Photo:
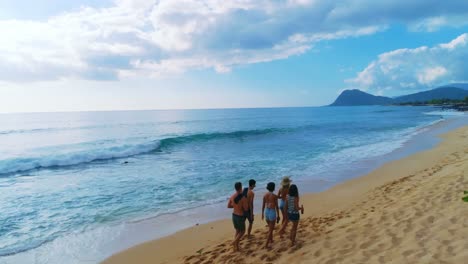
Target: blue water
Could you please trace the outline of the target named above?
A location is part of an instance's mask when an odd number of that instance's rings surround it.
[[[398,148],[429,125],[441,119],[439,114],[429,114],[435,109],[426,107],[394,107],[372,106],[366,107],[281,108],[269,109],[185,110],[14,114],[0,114],[0,263],[18,254],[42,247],[60,238],[73,236],[131,220],[157,216],[212,203],[223,203],[231,192],[235,181],[247,182],[249,178],[255,178],[261,187],[268,181],[278,181],[285,174],[297,179],[335,182],[344,179],[337,172],[359,162],[384,155]],[[36,261],[54,262],[46,256],[39,256]],[[87,243],[69,238],[66,243]],[[73,245],[65,245],[68,251]]]

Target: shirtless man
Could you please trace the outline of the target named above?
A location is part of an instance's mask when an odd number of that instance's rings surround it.
[[[255,193],[254,195],[253,189],[254,189],[256,185],[256,181],[254,179],[250,179],[249,182],[249,186],[247,194],[247,198],[249,207],[249,211],[247,215],[247,219],[249,223],[247,235],[247,237],[250,237],[251,235],[252,227],[254,219],[254,204],[253,206],[254,201]]]
[[[233,243],[232,244],[235,251],[239,251],[239,243],[241,239],[245,233],[245,221],[246,219],[244,215],[249,208],[247,199],[242,193],[242,185],[240,182],[236,182],[234,186],[236,191],[229,199],[227,207],[229,208],[233,208],[233,212],[232,217],[233,224],[236,231]]]
[[[264,195],[263,199],[262,212],[262,220],[265,219],[268,224],[269,228],[267,240],[264,248],[269,248],[270,243],[273,243],[273,232],[275,225],[275,223],[279,223],[280,218],[279,215],[278,196],[273,193],[275,188],[275,183],[269,182],[267,185],[268,192]]]

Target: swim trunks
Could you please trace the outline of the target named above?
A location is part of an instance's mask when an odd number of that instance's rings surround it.
[[[245,222],[246,218],[244,216],[240,216],[235,214],[232,214],[232,218],[233,224],[235,229],[238,230],[242,231],[245,230]]]

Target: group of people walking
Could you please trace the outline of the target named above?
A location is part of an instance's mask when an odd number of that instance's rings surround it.
[[[281,180],[281,186],[277,194],[275,194],[275,182],[269,182],[266,187],[267,191],[263,197],[262,210],[262,220],[266,221],[268,225],[268,234],[265,246],[268,249],[273,241],[273,232],[276,224],[282,224],[279,234],[282,239],[288,223],[292,221],[292,226],[290,234],[291,246],[295,245],[296,234],[301,212],[303,215],[304,209],[303,205],[299,206],[299,194],[297,186],[293,184],[287,175]],[[232,219],[234,227],[236,231],[233,243],[234,251],[239,251],[239,243],[246,231],[246,219],[249,223],[247,230],[248,237],[250,237],[254,220],[254,200],[255,194],[253,190],[256,186],[256,181],[252,179],[248,181],[250,186],[243,189],[241,181],[234,184],[235,192],[229,199],[227,207],[233,209]]]

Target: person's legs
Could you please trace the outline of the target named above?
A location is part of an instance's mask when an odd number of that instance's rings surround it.
[[[292,226],[290,238],[291,240],[291,246],[294,246],[295,245],[295,241],[297,230],[298,225],[299,221],[291,221],[293,222],[293,226]]]
[[[233,247],[235,243],[235,241],[238,235],[238,231],[237,220],[234,214],[232,216],[232,222],[235,229],[235,234],[234,239],[232,243]]]
[[[280,209],[282,216],[282,224],[283,224],[287,221],[287,217],[288,217],[287,213],[284,207],[285,200],[284,202],[284,200],[280,200]]]
[[[242,230],[240,230],[238,237],[236,241],[236,247],[237,251],[241,251],[240,250],[239,244],[241,240],[245,233],[245,228]]]
[[[272,222],[267,219],[266,221],[268,226],[268,230],[267,237],[265,245],[265,248],[268,248],[269,243],[270,239],[270,233],[269,235],[270,227],[270,222]]]
[[[274,242],[273,241],[273,231],[275,222],[273,221],[271,221],[267,220],[268,225],[269,229],[267,239],[265,246],[265,248],[269,248],[270,243]]]
[[[275,227],[276,221],[276,220],[272,221],[271,220],[269,235],[270,233],[270,242],[273,243],[273,232]]]
[[[287,220],[288,215],[287,217],[287,212],[283,209],[282,211],[281,209],[282,217],[282,224],[284,224],[288,219]]]
[[[253,219],[252,221],[249,217],[248,219],[249,223],[247,236],[250,237],[251,235],[252,228],[253,224]]]
[[[280,236],[280,237],[284,237],[283,236],[286,230],[287,226],[289,222],[287,214],[285,214],[285,217],[284,215],[282,226],[279,232]]]
[[[240,250],[239,245],[240,241],[244,235],[245,233],[245,229],[241,229],[243,230],[237,230],[236,236],[233,243],[234,251],[238,251]]]
[[[233,244],[234,251],[238,251],[239,249],[239,243],[245,232],[245,218],[241,216],[235,215],[233,213],[233,223],[236,230],[236,232],[234,240],[232,244]]]

